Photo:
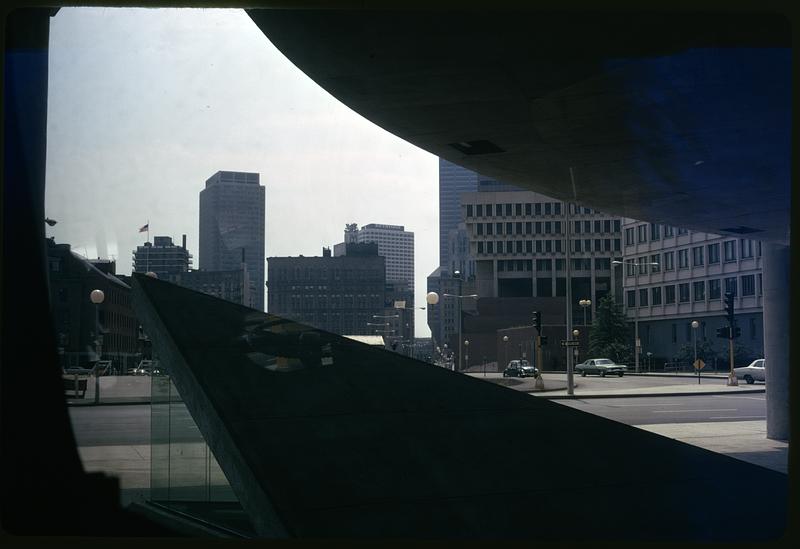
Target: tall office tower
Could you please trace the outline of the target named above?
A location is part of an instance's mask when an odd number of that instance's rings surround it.
[[[630,321],[638,320],[643,365],[649,357],[659,365],[672,360],[684,345],[692,345],[695,338],[710,345],[724,369],[728,364],[728,340],[716,338],[716,328],[727,326],[722,298],[727,291],[733,294],[737,325],[742,334],[736,341],[737,346],[750,353],[752,358],[763,357],[763,312],[761,243],[752,239],[710,234],[662,224],[625,219],[623,223],[625,272],[624,281],[624,308]],[[698,328],[693,329],[691,323],[698,320]]]
[[[458,228],[459,223],[464,223],[461,205],[461,197],[463,193],[477,191],[479,177],[477,173],[439,158],[439,212],[440,266],[447,268],[450,264],[449,249],[449,235],[450,231]]]
[[[133,251],[133,272],[154,272],[160,279],[166,279],[170,274],[183,273],[188,271],[192,263],[192,256],[186,248],[186,237],[184,234],[182,247],[174,244],[171,237],[165,236],[154,236],[153,243],[147,242]]]
[[[205,187],[200,193],[199,238],[199,266],[202,271],[233,271],[241,268],[243,250],[251,288],[251,294],[254,308],[264,311],[265,274],[265,187],[259,184],[259,173],[219,171],[207,180]]]

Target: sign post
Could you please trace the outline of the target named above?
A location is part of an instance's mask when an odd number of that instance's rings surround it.
[[[698,358],[694,361],[693,365],[697,372],[698,380],[698,384],[701,384],[700,371],[704,368],[705,364],[703,360]]]

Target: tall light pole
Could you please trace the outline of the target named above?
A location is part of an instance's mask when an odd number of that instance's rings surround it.
[[[622,265],[628,263],[635,266],[634,271],[634,316],[635,338],[635,344],[634,348],[635,354],[635,372],[639,373],[640,369],[639,365],[640,361],[639,357],[641,348],[638,330],[638,303],[639,305],[638,279],[640,272],[640,268],[642,265],[653,266],[659,266],[660,264],[656,262],[651,262],[637,263],[632,258],[628,261],[612,260],[612,264]],[[627,312],[627,300],[623,295],[623,300],[624,304]]]
[[[105,298],[103,290],[95,289],[90,292],[89,299],[94,304],[95,316],[95,353],[98,362],[101,358],[102,346],[101,337],[99,327],[99,305],[103,303]],[[97,364],[95,364],[95,391],[94,400],[95,404],[99,404],[99,377],[97,368]]]
[[[508,341],[509,339],[507,335],[504,335],[502,339],[504,343],[504,368],[508,363],[507,355]]]
[[[574,354],[575,363],[577,363],[579,353],[579,349],[577,346],[573,347],[573,356]],[[575,340],[578,340],[580,333],[578,329],[574,329],[572,333]]]
[[[694,359],[694,366],[697,370],[698,378],[698,384],[700,384],[700,369],[698,368],[697,349],[697,329],[699,326],[699,321],[693,320],[691,324],[693,335]]]
[[[466,366],[467,370],[469,368],[468,353],[469,342],[470,341],[466,340],[464,342],[464,348],[466,357]]]
[[[590,304],[592,303],[590,299],[581,299],[578,303],[583,309],[583,325],[586,326],[587,324],[586,312],[588,307],[592,305]]]
[[[444,293],[442,296],[456,299],[458,303],[458,316],[457,320],[458,330],[458,337],[457,341],[458,349],[458,368],[460,371],[462,363],[461,342],[462,321],[461,316],[461,301],[466,298],[477,298],[478,294],[461,295],[461,280],[459,271],[454,271],[454,278],[459,278],[459,294],[452,294]],[[426,297],[427,302],[435,304],[439,299],[437,292],[429,292]],[[455,363],[453,363],[453,370],[456,369]]]

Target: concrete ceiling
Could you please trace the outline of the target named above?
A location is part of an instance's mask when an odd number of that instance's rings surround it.
[[[761,14],[725,15],[716,14],[512,12],[249,10],[249,15],[276,46],[311,78],[350,108],[392,133],[436,155],[489,176],[565,200],[571,200],[615,214],[720,234],[733,234],[785,243],[789,242],[791,132],[791,73],[790,26],[784,18]]]

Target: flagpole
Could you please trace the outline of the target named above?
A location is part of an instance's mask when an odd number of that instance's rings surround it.
[[[150,247],[149,246],[147,247],[145,273],[149,272],[149,251]],[[149,243],[149,218],[146,225],[147,236],[146,243]]]

